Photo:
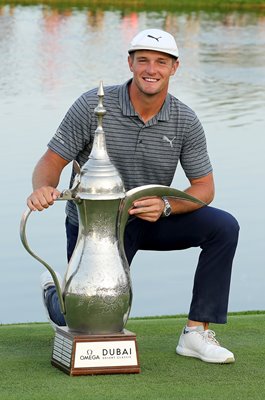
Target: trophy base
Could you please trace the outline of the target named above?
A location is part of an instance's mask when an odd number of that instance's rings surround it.
[[[101,335],[93,335],[81,334],[77,332],[72,332],[66,327],[57,327],[54,342],[51,364],[71,376],[80,375],[115,374],[127,373],[140,373],[140,369],[138,355],[138,350],[135,333],[125,330],[121,333]]]

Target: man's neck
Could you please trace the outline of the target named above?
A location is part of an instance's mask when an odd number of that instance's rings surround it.
[[[129,85],[129,92],[130,100],[135,110],[144,123],[152,119],[159,112],[163,105],[167,94],[161,93],[154,95],[147,95],[138,90],[138,89],[133,82]]]

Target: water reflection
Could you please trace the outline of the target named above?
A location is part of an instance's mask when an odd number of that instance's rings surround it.
[[[24,91],[24,81],[27,80],[27,92],[51,92],[63,90],[67,86],[72,87],[87,78],[88,73],[92,78],[98,76],[98,69],[109,63],[108,59],[117,60],[114,71],[110,74],[106,67],[109,82],[111,74],[117,82],[125,75],[124,62],[127,45],[130,39],[142,27],[157,26],[170,31],[177,37],[181,53],[181,79],[189,79],[190,90],[204,94],[202,103],[203,109],[198,108],[205,118],[209,118],[207,104],[219,107],[222,118],[228,118],[232,111],[236,112],[238,126],[246,123],[245,104],[241,102],[241,97],[252,97],[251,108],[247,111],[252,114],[255,121],[261,119],[256,114],[257,106],[264,98],[263,86],[265,81],[264,65],[265,59],[264,47],[265,21],[264,15],[233,12],[227,14],[196,12],[185,14],[166,12],[156,13],[114,12],[67,9],[61,10],[45,6],[25,7],[4,6],[0,8],[1,21],[0,28],[0,50],[5,61],[0,68],[0,84],[2,95],[18,94]],[[182,84],[178,82],[177,89],[172,88],[173,94],[179,94],[182,89]]]
[[[0,11],[0,66],[1,130],[4,134],[4,150],[1,154],[2,185],[8,195],[1,198],[1,221],[6,230],[2,243],[1,262],[5,269],[0,294],[0,322],[10,322],[30,320],[45,320],[38,287],[38,277],[41,270],[34,260],[29,259],[18,239],[18,227],[26,196],[31,190],[30,178],[33,167],[70,104],[84,91],[97,85],[101,78],[105,85],[124,82],[130,76],[126,63],[127,49],[130,39],[141,29],[156,27],[169,30],[176,36],[180,50],[181,65],[178,73],[171,82],[170,91],[194,109],[201,119],[206,130],[211,156],[215,169],[217,188],[215,206],[230,210],[241,222],[241,239],[235,266],[230,309],[235,310],[264,308],[264,275],[263,268],[264,214],[258,215],[263,208],[261,182],[264,178],[264,149],[265,53],[265,16],[258,13],[239,13],[234,11],[229,13],[181,12],[137,12],[67,9],[61,10],[44,6],[21,7],[1,6]],[[187,313],[197,253],[195,249],[188,253],[183,251],[177,256],[144,253],[137,255],[133,272],[135,296],[132,315]],[[58,206],[45,214],[35,215],[36,226],[32,233],[33,248],[46,259],[49,251],[51,265],[62,272],[65,268],[65,250],[63,222],[64,217],[63,208]],[[184,178],[177,172],[174,187],[185,188]],[[255,205],[251,205],[248,193],[250,189],[258,193]],[[62,179],[60,188],[68,187],[68,171]],[[12,302],[7,310],[4,306],[11,290]]]

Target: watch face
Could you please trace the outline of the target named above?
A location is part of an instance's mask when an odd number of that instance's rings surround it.
[[[164,215],[167,216],[169,216],[171,213],[171,207],[169,206],[168,208],[167,206],[164,212]]]
[[[169,203],[167,199],[163,199],[165,204],[165,207],[163,213],[165,217],[166,215],[166,217],[170,215],[172,210],[171,209],[170,203]]]

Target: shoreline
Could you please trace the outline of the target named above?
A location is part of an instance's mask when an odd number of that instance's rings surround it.
[[[185,314],[177,314],[175,315],[164,315],[150,316],[136,317],[132,317],[128,319],[128,322],[131,322],[155,320],[176,319],[176,320],[183,319],[187,319],[189,315]],[[233,317],[252,316],[265,315],[265,310],[250,310],[246,311],[228,312],[228,319],[229,317]],[[42,322],[44,321],[26,321],[24,322],[2,323],[0,323],[0,328],[3,327],[21,326],[34,325],[46,325],[50,323],[48,321]],[[224,325],[226,324],[222,324],[220,325]]]
[[[265,11],[265,0],[226,0],[222,2],[218,0],[199,1],[195,0],[181,0],[176,4],[175,0],[165,0],[161,5],[161,0],[93,0],[88,2],[87,0],[12,0],[8,1],[4,0],[0,0],[0,5],[5,6],[28,6],[39,5],[48,6],[52,8],[56,7],[61,8],[87,8],[93,10],[122,10],[126,12],[135,11],[186,11],[217,11],[221,12],[230,11],[245,11],[250,12]]]

